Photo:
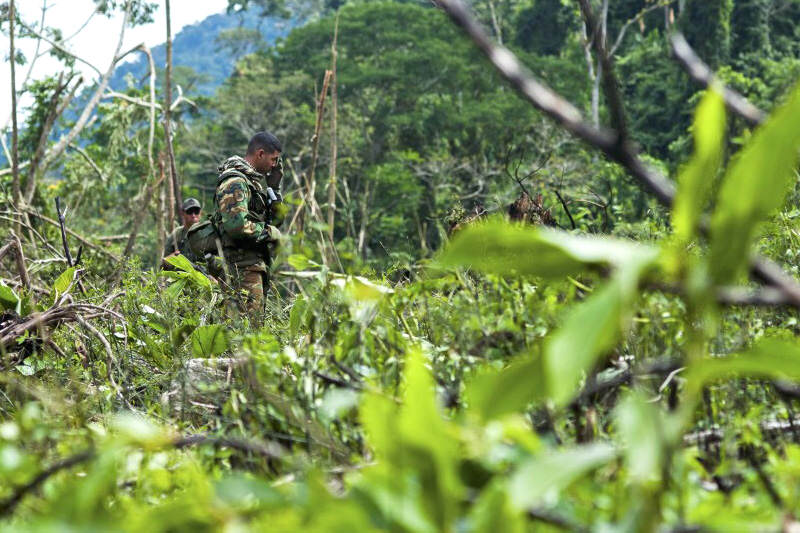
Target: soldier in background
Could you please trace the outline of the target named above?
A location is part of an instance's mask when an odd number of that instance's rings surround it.
[[[215,197],[215,217],[225,260],[231,277],[230,284],[239,291],[244,291],[246,299],[244,306],[248,311],[257,315],[263,309],[264,293],[269,281],[268,269],[281,232],[276,228],[283,220],[285,212],[279,190],[282,173],[282,166],[279,161],[282,150],[281,142],[270,132],[259,132],[252,137],[244,157],[232,156],[220,166]]]
[[[195,224],[200,220],[201,214],[201,204],[196,198],[187,198],[182,205],[181,217],[183,221],[183,225],[178,227],[170,234],[167,237],[163,254],[165,258],[171,256],[180,254],[185,256],[190,261],[195,262],[197,259],[190,249],[187,238],[187,232],[191,226]]]

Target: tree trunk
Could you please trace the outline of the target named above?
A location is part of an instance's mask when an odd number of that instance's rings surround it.
[[[328,234],[331,247],[335,249],[334,238],[334,230],[336,203],[337,143],[337,90],[336,73],[337,51],[338,29],[338,13],[335,21],[334,34],[331,52],[332,52],[331,97],[332,120],[331,127],[331,155],[328,191]]]
[[[171,132],[171,106],[172,102],[171,95],[172,53],[170,0],[165,0],[167,40],[166,43],[166,62],[165,85],[164,124],[167,152],[169,163],[169,172],[172,191],[172,199],[174,203],[171,214],[179,213],[182,205],[182,196],[176,169]],[[172,218],[169,224],[174,224],[176,220]]]
[[[17,112],[16,90],[15,67],[14,31],[15,13],[15,5],[14,0],[9,0],[9,28],[10,50],[10,63],[12,118],[12,148],[11,152],[12,178],[12,188],[13,200],[16,208],[20,208],[21,192],[18,162],[18,135]]]

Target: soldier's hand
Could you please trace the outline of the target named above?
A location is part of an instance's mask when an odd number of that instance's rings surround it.
[[[266,177],[266,181],[268,186],[274,189],[278,189],[283,176],[283,161],[281,157],[277,163],[272,169]]]

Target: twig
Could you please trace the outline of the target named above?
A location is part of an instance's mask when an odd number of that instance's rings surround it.
[[[68,243],[66,235],[65,222],[64,216],[60,206],[60,197],[57,196],[55,199],[55,203],[57,212],[61,235],[62,239],[62,243],[66,260],[69,267],[73,266],[73,262]]]
[[[745,97],[721,83],[712,71],[696,54],[682,34],[674,33],[670,38],[672,50],[674,55],[692,79],[705,87],[714,87],[722,96],[726,105],[731,111],[745,119],[751,125],[758,125],[765,121],[768,115],[748,101]]]
[[[274,443],[261,443],[232,438],[211,436],[202,434],[179,437],[168,443],[165,447],[171,447],[177,449],[182,449],[194,446],[207,444],[219,447],[225,447],[272,459],[283,457],[283,448]],[[27,494],[35,490],[45,481],[55,474],[63,470],[79,465],[95,458],[97,454],[93,448],[77,453],[55,463],[35,476],[31,481],[15,489],[14,494],[0,503],[0,516],[5,516],[10,514]]]
[[[569,210],[568,206],[566,202],[558,190],[556,188],[555,193],[569,219],[571,224],[571,227],[574,231],[576,228],[576,224]]]
[[[23,248],[19,238],[12,230],[10,233],[11,239],[15,249],[15,259],[21,282],[26,289],[31,289],[31,282],[25,263],[25,258]]]
[[[94,450],[87,450],[71,456],[55,463],[40,473],[27,483],[17,488],[11,496],[0,504],[0,516],[8,515],[15,509],[25,495],[33,491],[45,481],[53,475],[62,470],[67,469],[87,461],[92,458],[95,454]]]
[[[107,256],[116,262],[120,262],[121,258],[98,245],[90,241],[85,237],[68,228],[65,228],[67,233],[75,238],[86,246]],[[36,210],[28,208],[25,212],[50,224],[56,226],[60,226],[59,222],[53,219],[39,213]]]

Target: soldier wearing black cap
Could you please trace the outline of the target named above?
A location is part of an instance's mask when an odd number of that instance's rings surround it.
[[[164,251],[164,257],[180,254],[184,255],[189,261],[195,262],[197,259],[192,252],[189,246],[187,238],[187,232],[189,228],[200,220],[201,212],[201,204],[196,198],[187,198],[182,205],[182,214],[183,225],[176,228],[167,238]]]

